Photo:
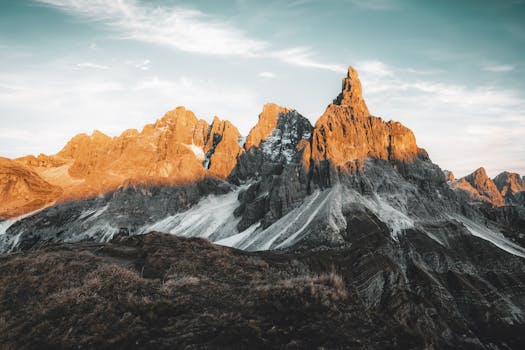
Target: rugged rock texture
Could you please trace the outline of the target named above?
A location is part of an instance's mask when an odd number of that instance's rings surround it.
[[[520,349],[525,346],[523,314],[525,272],[521,258],[499,254],[487,243],[471,236],[449,235],[452,248],[442,246],[426,236],[410,231],[398,244],[392,241],[387,228],[369,213],[364,212],[351,217],[355,225],[351,247],[329,250],[249,253],[212,245],[201,239],[186,239],[155,233],[114,240],[110,243],[82,243],[43,247],[38,250],[0,257],[0,321],[0,343],[4,348],[103,349],[241,348],[420,349]],[[449,233],[461,228],[451,225]]]
[[[417,146],[415,138],[412,132],[401,124],[393,121],[385,122],[380,118],[374,117],[369,114],[368,109],[362,97],[361,85],[356,72],[350,67],[347,76],[343,81],[342,93],[327,108],[325,112],[316,123],[312,140],[312,158],[317,167],[324,167],[323,163],[327,162],[331,166],[346,172],[355,172],[359,170],[364,159],[371,158],[406,162],[410,162],[417,158],[427,159],[428,157],[425,151]]]
[[[494,206],[501,206],[505,204],[503,197],[495,184],[488,176],[484,168],[481,167],[474,172],[452,183],[451,187],[463,196],[468,200],[478,203],[485,203]]]
[[[237,184],[243,183],[248,181],[253,183],[239,197],[241,204],[235,211],[235,215],[242,218],[237,227],[242,231],[262,220],[262,226],[267,227],[286,214],[300,203],[308,193],[308,178],[310,151],[309,147],[312,129],[310,122],[296,111],[281,107],[274,104],[267,104],[260,115],[257,125],[251,130],[246,140],[245,147],[246,152],[239,157],[236,167],[230,176],[230,181]]]
[[[263,108],[263,110],[259,116],[257,124],[252,128],[249,134],[246,139],[244,147],[247,151],[253,147],[259,147],[261,141],[266,140],[272,133],[276,129],[279,117],[282,114],[287,114],[292,111],[290,110],[272,103],[267,103]]]
[[[0,220],[30,212],[39,209],[52,203],[60,197],[63,192],[60,188],[49,183],[44,180],[36,173],[28,167],[6,158],[0,157]]]
[[[54,156],[26,156],[15,161],[28,167],[46,181],[62,190],[59,201],[88,198],[113,191],[127,183],[150,185],[160,184],[175,185],[202,181],[206,177],[216,177],[225,179],[236,165],[236,160],[242,150],[238,143],[240,133],[229,121],[222,121],[215,117],[211,126],[202,120],[198,120],[192,112],[181,107],[169,112],[154,124],[146,125],[141,132],[133,129],[123,132],[120,136],[112,138],[98,131],[90,135],[80,134],[71,139],[63,149]],[[7,193],[3,200],[10,202],[5,205],[20,208],[15,211],[0,210],[0,216],[7,217],[25,213],[43,206],[48,202],[35,197],[34,205],[21,207],[19,202],[9,203],[17,197],[16,193]]]
[[[455,180],[455,177],[453,172],[448,170],[443,170],[443,172],[445,176],[447,182],[450,182]]]
[[[496,176],[493,181],[500,192],[507,202],[512,203],[520,204],[525,206],[525,180],[518,174],[505,171]]]
[[[237,128],[228,121],[221,121],[219,118],[215,117],[206,137],[204,148],[205,154],[204,167],[209,170],[210,174],[219,178],[224,179],[228,177],[237,164],[237,157],[243,152],[238,142],[241,136]]]

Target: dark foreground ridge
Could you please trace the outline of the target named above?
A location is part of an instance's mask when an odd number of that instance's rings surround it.
[[[247,252],[215,245],[198,238],[188,239],[157,233],[115,239],[108,243],[86,242],[45,246],[28,251],[0,256],[0,342],[2,349],[131,349],[276,348],[299,349],[309,348],[382,349],[524,349],[525,331],[520,310],[509,311],[498,293],[490,289],[496,284],[509,300],[523,300],[524,282],[523,264],[511,255],[491,254],[493,247],[481,240],[465,237],[465,243],[484,253],[482,257],[463,252],[453,255],[417,235],[406,234],[398,243],[392,241],[388,232],[379,225],[344,248],[292,251]],[[401,257],[394,244],[404,245],[406,253]],[[477,266],[475,271],[470,268],[474,262]],[[424,259],[427,267],[421,268]]]

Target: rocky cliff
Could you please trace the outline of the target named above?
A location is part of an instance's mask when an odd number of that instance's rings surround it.
[[[358,171],[364,160],[370,158],[397,161],[410,162],[419,157],[428,158],[426,152],[417,146],[415,138],[412,132],[401,124],[393,121],[385,122],[380,118],[371,116],[362,96],[361,84],[356,71],[350,67],[347,76],[343,81],[341,94],[327,108],[325,112],[316,123],[312,140],[312,159],[317,166],[324,161],[328,162],[333,167],[346,171]]]

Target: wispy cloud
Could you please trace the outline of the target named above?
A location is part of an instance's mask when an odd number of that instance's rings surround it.
[[[264,78],[271,79],[275,78],[275,74],[271,72],[263,71],[258,74],[259,77]]]
[[[328,70],[339,73],[343,73],[346,71],[346,67],[338,64],[331,64],[323,63],[319,61],[314,58],[314,53],[310,49],[302,47],[292,48],[273,52],[271,56],[289,64],[305,67],[315,68]]]
[[[376,60],[370,60],[368,61],[363,61],[359,62],[356,66],[359,72],[362,72],[366,74],[371,74],[375,76],[381,77],[392,76],[394,71],[384,63],[380,61]]]
[[[104,0],[35,0],[41,3],[55,7],[69,13],[91,19],[105,24],[119,34],[122,39],[128,39],[170,47],[187,52],[208,55],[237,56],[246,58],[255,57],[270,57],[292,65],[341,72],[345,70],[341,65],[325,63],[315,59],[315,53],[310,49],[302,47],[296,47],[275,51],[267,41],[251,38],[235,27],[232,23],[220,20],[197,10],[180,7],[172,7],[150,6],[131,0],[108,1]]]
[[[109,67],[105,65],[102,65],[90,62],[83,62],[77,64],[76,67],[81,68],[101,69],[108,69]]]
[[[123,38],[137,40],[160,45],[170,46],[186,52],[219,55],[234,55],[248,57],[259,54],[268,46],[266,42],[249,38],[230,24],[208,16],[199,11],[180,8],[168,8],[147,6],[131,0],[110,1],[102,0],[38,0],[39,2],[57,7],[65,11],[103,22],[121,34]]]
[[[510,65],[488,65],[490,66],[485,66],[482,68],[484,71],[495,72],[509,72],[514,70],[515,68],[514,66]]]
[[[129,60],[125,62],[125,63],[134,67],[138,69],[146,71],[149,70],[151,61],[149,59],[146,59],[142,60]]]

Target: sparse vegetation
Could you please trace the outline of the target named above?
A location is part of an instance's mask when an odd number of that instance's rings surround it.
[[[351,302],[343,278],[334,270],[327,272],[312,271],[305,262],[294,260],[292,264],[286,255],[245,253],[213,245],[201,239],[184,239],[158,234],[125,238],[122,243],[104,244],[88,243],[45,247],[39,250],[0,257],[0,303],[0,342],[2,348],[84,348],[101,349],[213,347],[218,348],[242,347],[261,348],[276,347],[303,348],[307,345],[331,347],[341,347],[346,344],[382,343],[380,338],[357,327],[361,322],[371,322],[361,317],[357,305]]]
[[[437,331],[423,327],[429,324],[418,305],[428,305],[430,299],[414,297],[408,302],[403,283],[393,289],[389,285],[400,281],[400,275],[389,267],[388,261],[378,255],[373,263],[380,271],[374,274],[355,275],[353,269],[364,261],[358,257],[367,256],[349,251],[262,252],[250,253],[213,245],[202,239],[187,239],[153,233],[142,236],[132,236],[108,243],[81,243],[44,246],[37,250],[0,256],[0,349],[162,349],[241,348],[260,349],[275,348],[418,349],[440,342],[442,338],[431,338]],[[447,321],[461,332],[465,331],[455,317]],[[433,317],[444,310],[434,303]],[[447,341],[451,344],[464,344],[452,336]],[[501,329],[503,335],[513,329]]]

